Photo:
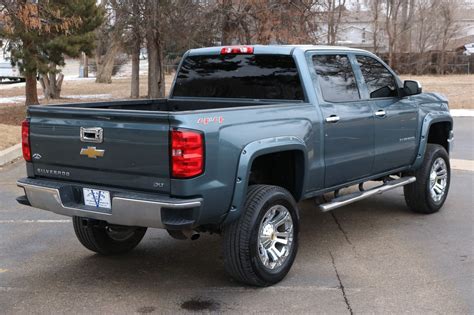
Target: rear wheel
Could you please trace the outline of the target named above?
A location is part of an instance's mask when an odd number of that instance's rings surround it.
[[[135,227],[115,225],[111,225],[104,221],[91,220],[80,217],[73,217],[73,224],[76,236],[83,246],[92,251],[105,255],[110,255],[126,253],[136,247],[145,235],[147,228],[141,227]]]
[[[241,217],[224,229],[224,252],[225,268],[230,275],[237,280],[247,284],[259,286],[266,286],[274,284],[282,280],[290,270],[297,253],[299,224],[296,203],[290,193],[281,187],[265,185],[255,185],[249,187],[245,204]]]
[[[436,144],[428,144],[425,153],[423,164],[414,174],[417,182],[404,186],[404,192],[406,203],[411,210],[418,213],[429,214],[436,212],[443,206],[448,194],[450,183],[450,166],[449,157],[444,147]]]

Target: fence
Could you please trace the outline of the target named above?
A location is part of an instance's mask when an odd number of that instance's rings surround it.
[[[436,52],[418,53],[406,53],[394,54],[392,68],[401,74],[415,74],[419,75],[424,74],[470,74],[474,73],[474,55],[465,55],[461,53],[451,52],[446,52],[443,60],[442,52],[434,51]],[[387,63],[388,59],[388,54],[381,54],[381,56]]]

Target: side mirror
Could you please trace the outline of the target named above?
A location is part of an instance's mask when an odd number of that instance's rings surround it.
[[[415,95],[422,93],[422,87],[419,81],[411,80],[405,80],[404,83],[404,91],[406,96]]]

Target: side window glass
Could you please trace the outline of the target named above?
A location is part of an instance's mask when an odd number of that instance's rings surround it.
[[[331,102],[339,102],[359,100],[360,96],[355,77],[352,67],[348,58],[346,55],[315,55],[312,57],[315,70],[318,76],[318,79],[324,100]]]
[[[356,58],[368,89],[371,98],[394,97],[398,96],[397,85],[394,77],[385,66],[375,59],[365,56],[356,56]]]

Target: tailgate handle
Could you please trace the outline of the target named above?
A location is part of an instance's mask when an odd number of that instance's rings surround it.
[[[99,127],[87,128],[81,127],[80,130],[80,140],[83,142],[98,143],[102,143],[103,141],[103,129]]]

